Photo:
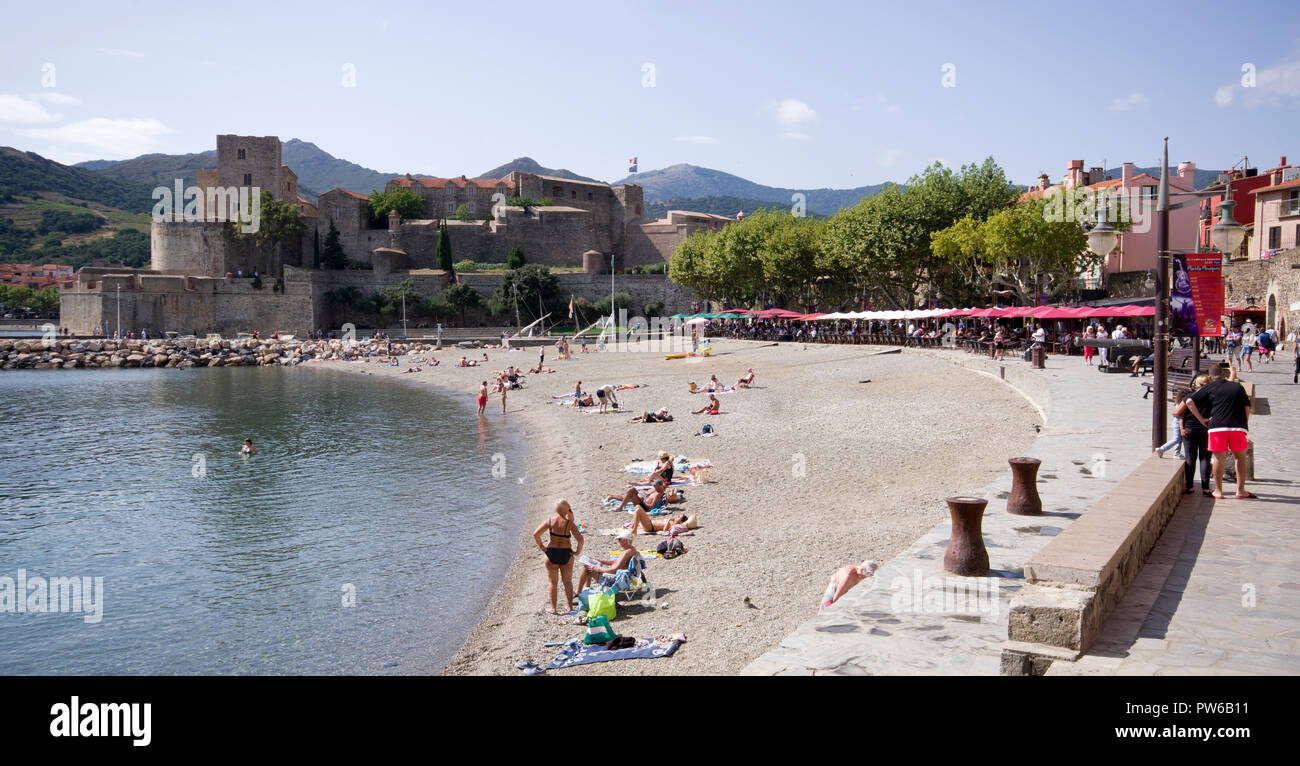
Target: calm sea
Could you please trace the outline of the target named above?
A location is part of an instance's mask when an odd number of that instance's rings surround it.
[[[421,385],[305,367],[293,368],[24,371],[0,373],[0,674],[400,674],[440,669],[479,618],[512,557],[523,515],[524,446],[513,425],[498,418],[479,423],[469,396],[451,399]],[[29,606],[37,577],[103,578],[101,622],[87,623],[83,612],[23,612],[4,602],[5,577],[16,587],[20,568],[28,581]],[[244,438],[252,438],[260,453],[246,460],[237,453]],[[78,606],[93,609],[88,591]]]

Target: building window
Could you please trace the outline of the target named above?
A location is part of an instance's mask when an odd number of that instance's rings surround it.
[[[252,175],[248,173],[243,175],[243,185],[247,187],[252,186]]]
[[[246,149],[241,148],[237,150],[237,160],[246,160]]]
[[[1280,248],[1281,244],[1281,226],[1274,226],[1269,228],[1269,240],[1268,249],[1272,250]]]
[[[587,196],[587,200],[592,202],[593,198],[593,193],[588,191]]]
[[[577,197],[576,190],[571,190],[571,199],[576,199]]]
[[[447,213],[449,216],[455,213],[455,204],[454,200],[450,199],[447,202]]]
[[[1284,204],[1284,210],[1283,215],[1295,215],[1300,214],[1300,190],[1293,190],[1288,193],[1288,197]]]

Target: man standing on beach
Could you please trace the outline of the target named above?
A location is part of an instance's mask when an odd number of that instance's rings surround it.
[[[1214,498],[1223,499],[1223,479],[1227,453],[1231,452],[1234,456],[1237,488],[1235,498],[1240,499],[1251,499],[1258,497],[1245,489],[1248,420],[1250,413],[1250,401],[1243,386],[1228,378],[1228,369],[1223,363],[1213,367],[1213,381],[1203,386],[1188,398],[1189,410],[1208,430],[1208,449],[1213,455],[1213,472],[1215,483]],[[1211,413],[1208,419],[1203,412]]]
[[[478,392],[478,407],[477,414],[481,416],[484,415],[486,403],[487,403],[487,385],[486,381],[483,381]]]

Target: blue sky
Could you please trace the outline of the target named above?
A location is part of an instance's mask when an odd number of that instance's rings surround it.
[[[1270,168],[1283,153],[1300,163],[1300,3],[1259,1],[1232,11],[1211,2],[978,3],[682,2],[514,3],[345,3],[183,4],[26,3],[7,9],[0,35],[0,142],[66,162],[212,149],[218,132],[309,139],[332,154],[381,171],[471,176],[521,155],[603,180],[622,178],[633,155],[643,171],[682,162],[716,168],[773,186],[838,188],[905,179],[936,159],[955,166],[992,155],[1017,182],[1030,183],[1043,169],[1058,181],[1067,162],[1157,164],[1162,137],[1170,135],[1171,159],[1220,170],[1248,155],[1253,165]],[[1254,87],[1243,87],[1246,65],[1253,67]]]

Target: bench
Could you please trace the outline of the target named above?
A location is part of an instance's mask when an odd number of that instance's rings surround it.
[[[1167,378],[1167,387],[1170,394],[1190,388],[1190,384],[1196,373],[1193,366],[1194,356],[1194,349],[1186,348],[1172,349],[1168,355]],[[1203,353],[1201,361],[1201,372],[1207,372],[1216,361]],[[1142,398],[1147,400],[1154,388],[1154,383],[1144,383],[1145,391]]]

